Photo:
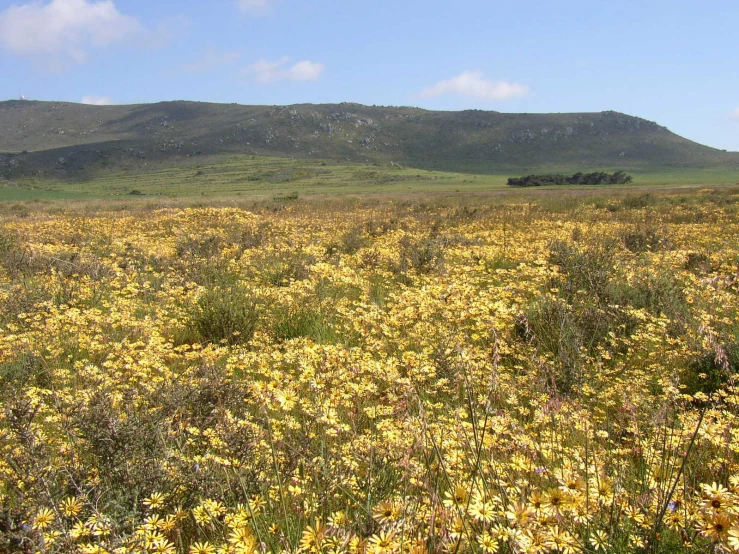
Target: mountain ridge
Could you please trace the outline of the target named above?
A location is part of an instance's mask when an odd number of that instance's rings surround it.
[[[151,166],[178,165],[198,158],[243,154],[373,163],[395,163],[419,168],[484,173],[552,166],[633,168],[670,167],[739,167],[739,153],[722,151],[687,140],[652,121],[612,111],[550,114],[520,114],[478,110],[435,111],[412,107],[367,106],[353,103],[327,104],[297,104],[286,106],[252,106],[185,101],[109,106],[16,100],[0,102],[0,175],[6,177],[41,176],[65,179],[79,179],[114,169],[141,170]]]

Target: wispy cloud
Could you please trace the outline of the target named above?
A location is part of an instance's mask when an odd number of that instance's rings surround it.
[[[300,61],[291,65],[289,57],[284,57],[276,61],[260,60],[245,69],[246,74],[253,75],[255,81],[262,83],[266,83],[284,80],[297,81],[306,81],[318,79],[325,69],[325,65],[307,60]]]
[[[40,64],[59,70],[74,64],[87,62],[89,49],[104,47],[121,42],[144,29],[137,19],[119,12],[112,0],[53,0],[49,3],[36,1],[17,6],[13,5],[0,13],[0,46],[8,52],[33,58]]]
[[[251,15],[261,15],[267,13],[271,3],[271,0],[235,0],[235,6],[240,12]]]
[[[162,48],[172,41],[186,37],[192,24],[191,20],[188,16],[181,14],[177,14],[166,18],[160,21],[154,29],[143,30],[137,34],[137,46],[150,49]]]
[[[739,107],[736,108],[736,109],[731,112],[730,111],[729,117],[735,119],[739,119]]]
[[[451,79],[441,81],[430,87],[424,89],[421,94],[422,97],[435,97],[448,94],[455,94],[485,100],[504,100],[527,95],[530,91],[528,86],[516,83],[512,83],[505,81],[493,81],[486,79],[481,71],[467,71]]]
[[[241,53],[235,52],[222,51],[215,48],[207,48],[201,57],[190,63],[182,64],[179,68],[188,73],[201,73],[213,70],[221,66],[233,63],[241,57]]]
[[[84,104],[102,106],[115,104],[112,98],[106,96],[86,95],[82,97],[81,103]]]

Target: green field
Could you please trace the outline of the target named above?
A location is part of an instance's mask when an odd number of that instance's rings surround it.
[[[506,184],[508,178],[526,173],[573,173],[582,169],[612,171],[616,168],[580,168],[569,166],[551,166],[484,175],[427,170],[384,164],[339,164],[334,162],[258,156],[239,156],[226,159],[214,159],[209,163],[145,172],[118,172],[88,180],[75,182],[38,179],[28,179],[0,185],[0,201],[12,201],[126,197],[261,196],[289,198],[294,195],[339,194],[364,194],[504,191],[509,189]],[[739,184],[739,174],[732,170],[711,168],[685,170],[665,169],[657,171],[629,171],[634,177],[634,184],[607,188],[627,188],[679,186],[712,186]],[[603,186],[566,187],[566,188],[603,190]]]

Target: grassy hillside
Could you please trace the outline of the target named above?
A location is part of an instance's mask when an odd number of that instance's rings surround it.
[[[249,106],[183,102],[120,106],[90,106],[66,103],[11,101],[0,103],[0,170],[2,176],[14,179],[28,177],[82,180],[118,172],[148,172],[222,161],[237,155],[251,155],[385,165],[398,164],[409,167],[448,172],[508,175],[546,166],[619,168],[656,171],[666,167],[701,169],[739,169],[739,154],[721,151],[691,142],[650,121],[614,112],[570,114],[510,114],[472,110],[460,112],[435,112],[413,108],[373,107],[354,104],[274,106]]]

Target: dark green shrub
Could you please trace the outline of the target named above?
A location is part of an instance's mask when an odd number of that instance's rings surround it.
[[[20,314],[27,314],[33,311],[37,305],[50,298],[41,287],[29,280],[34,284],[30,287],[25,283],[14,286],[10,289],[11,293],[8,297],[0,301],[0,327],[10,322],[22,325],[25,324],[17,319]]]
[[[610,340],[611,334],[618,337],[628,336],[636,329],[636,321],[621,309],[610,306],[602,306],[585,302],[576,304],[573,309],[576,319],[576,325],[582,346],[590,353],[594,353],[598,347],[604,345]]]
[[[725,387],[730,382],[731,378],[739,372],[739,344],[732,342],[726,344],[715,344],[713,351],[708,351],[698,356],[690,362],[683,374],[681,381],[685,387],[684,392],[692,395],[699,392],[710,395]]]
[[[245,250],[256,248],[262,246],[265,242],[269,234],[270,224],[266,222],[262,222],[259,225],[252,227],[240,229],[231,233],[231,240]]]
[[[220,236],[211,234],[205,234],[201,236],[182,235],[177,237],[175,245],[176,253],[178,257],[211,258],[217,255],[223,246],[223,241]]]
[[[400,250],[399,272],[404,273],[409,270],[413,270],[420,274],[428,274],[441,268],[444,263],[444,246],[439,238],[426,237],[415,240],[407,236],[399,242]]]
[[[341,249],[343,253],[351,255],[355,253],[368,244],[368,239],[364,232],[363,228],[359,226],[354,226],[348,230],[342,235],[340,240],[341,244]]]
[[[275,336],[279,339],[286,340],[303,337],[315,339],[320,338],[323,325],[323,317],[320,311],[305,306],[293,307],[292,308],[284,306],[278,308],[273,311],[273,319],[272,330]]]
[[[162,452],[166,449],[162,427],[167,415],[159,410],[148,410],[137,408],[137,402],[127,399],[123,408],[114,407],[113,396],[108,389],[93,390],[88,398],[70,413],[70,425],[80,437],[79,455],[89,467],[94,467],[105,487],[100,505],[117,530],[133,517],[141,500],[153,491],[160,490],[164,480]],[[81,475],[77,476],[72,473],[73,480],[81,480]]]
[[[570,393],[582,381],[580,376],[582,337],[578,326],[577,317],[562,299],[546,297],[531,304],[517,319],[515,329],[520,338],[536,347],[538,351],[548,356],[554,364],[552,374],[545,376],[558,392]]]
[[[328,344],[345,343],[351,340],[351,337],[343,336],[336,326],[335,318],[329,313],[314,305],[314,299],[306,299],[301,303],[289,306],[283,305],[274,307],[271,311],[271,331],[278,340],[287,340],[301,338],[307,338],[317,343]]]
[[[47,388],[51,383],[50,374],[45,366],[43,359],[38,356],[28,352],[21,353],[14,359],[0,363],[0,387],[3,391],[14,390],[20,390],[29,385],[41,388]]]
[[[607,302],[611,280],[614,273],[614,264],[615,246],[613,242],[608,240],[600,240],[581,250],[571,243],[564,241],[555,241],[550,247],[550,263],[559,267],[562,276],[552,284],[559,287],[564,297],[571,301],[580,290],[600,303]]]
[[[578,172],[571,176],[559,174],[533,175],[529,175],[518,178],[509,178],[507,184],[512,187],[529,187],[559,185],[598,185],[621,184],[627,184],[633,181],[632,177],[624,172],[619,170],[612,174],[601,172],[596,172],[586,173]]]
[[[10,230],[0,229],[0,263],[7,272],[11,278],[16,279],[24,275],[30,274],[30,253],[23,247],[17,235]]]
[[[622,203],[623,207],[629,209],[640,209],[645,208],[652,205],[657,201],[653,194],[649,193],[637,195],[628,195],[623,198]]]
[[[0,257],[2,257],[9,251],[18,247],[18,239],[17,235],[13,232],[9,230],[0,228]]]
[[[649,251],[655,251],[661,248],[665,245],[665,239],[656,229],[649,227],[647,228],[636,228],[624,232],[621,237],[625,247],[632,252],[639,253]]]
[[[672,273],[666,272],[657,272],[644,270],[636,281],[630,284],[616,283],[613,288],[613,301],[622,306],[628,306],[638,309],[643,309],[657,316],[664,316],[677,323],[682,323],[688,318],[689,306],[685,298],[682,286]]]
[[[353,255],[368,244],[369,240],[361,226],[353,226],[345,232],[336,240],[330,242],[326,247],[326,255],[331,256],[337,252],[340,252],[349,255]]]
[[[283,195],[275,195],[272,197],[273,201],[280,202],[296,201],[299,197],[299,193],[295,191],[294,192],[282,194]]]
[[[383,235],[390,231],[395,230],[400,228],[404,228],[404,226],[400,219],[395,217],[391,217],[386,219],[373,219],[366,222],[364,226],[365,228],[365,232],[371,237],[378,237]]]
[[[255,277],[266,284],[281,287],[288,286],[292,280],[298,281],[307,279],[310,274],[310,268],[316,261],[314,257],[300,250],[288,251],[276,250],[255,261],[253,270],[256,274]]]
[[[684,267],[688,270],[693,271],[697,271],[705,273],[709,272],[711,269],[710,257],[704,253],[698,252],[690,252],[687,256]]]
[[[385,305],[390,294],[391,290],[391,284],[382,275],[376,274],[368,278],[369,286],[368,295],[371,302],[380,306]]]
[[[259,321],[260,315],[260,304],[254,292],[242,286],[234,286],[226,288],[216,288],[208,290],[200,297],[192,310],[191,316],[192,326],[201,342],[226,342],[231,344],[242,343],[251,339]]]

